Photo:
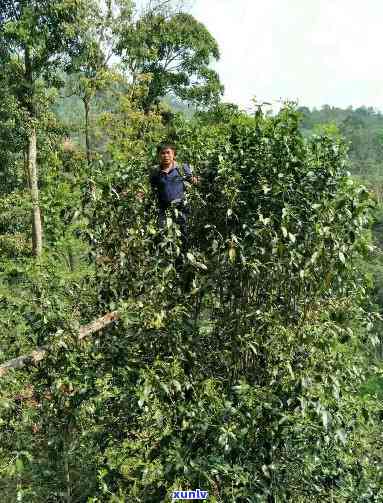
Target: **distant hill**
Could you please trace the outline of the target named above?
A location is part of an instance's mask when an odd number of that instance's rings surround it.
[[[351,168],[353,173],[363,176],[374,177],[383,173],[383,114],[372,107],[362,107],[354,109],[351,107],[344,109],[325,105],[320,109],[310,109],[306,107],[300,107],[299,110],[302,114],[302,122],[301,127],[306,134],[310,134],[318,131],[325,125],[331,125],[336,126],[340,134],[348,140],[350,145],[349,150],[349,154],[351,161]]]

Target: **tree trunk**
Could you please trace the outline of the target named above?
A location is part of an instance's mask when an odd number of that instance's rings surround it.
[[[71,272],[74,272],[76,267],[76,257],[73,252],[72,248],[69,244],[68,253],[68,257],[69,265]]]
[[[72,499],[71,485],[71,481],[69,461],[70,437],[69,424],[66,424],[64,428],[63,443],[63,451],[62,455],[63,455],[64,466],[65,482],[66,488],[65,495],[66,503],[71,503]]]
[[[83,99],[85,111],[85,129],[86,149],[86,154],[88,165],[90,165],[91,159],[90,141],[89,132],[89,117],[90,103],[88,98],[84,97]]]
[[[41,214],[39,204],[38,175],[37,170],[37,138],[36,127],[34,123],[36,116],[33,98],[33,84],[34,86],[32,63],[30,55],[30,50],[27,45],[24,52],[25,72],[25,78],[28,84],[29,89],[27,99],[27,106],[31,121],[31,127],[28,134],[27,156],[29,185],[31,194],[32,206],[32,247],[34,256],[40,256],[42,252],[42,231]]]
[[[90,166],[91,160],[90,134],[89,127],[90,104],[90,97],[86,95],[82,99],[84,104],[85,116],[85,128],[86,150],[86,154],[88,166]],[[89,190],[92,200],[95,196],[96,187],[94,183],[91,179],[89,182]]]
[[[36,129],[32,126],[28,138],[28,169],[32,203],[32,240],[33,254],[36,256],[40,256],[42,252],[42,231],[41,214],[39,204],[39,196],[38,181],[37,164],[36,160],[37,156],[36,135]]]

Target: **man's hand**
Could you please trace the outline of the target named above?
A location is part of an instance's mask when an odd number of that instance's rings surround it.
[[[144,199],[145,195],[144,191],[138,191],[136,194],[137,199],[142,202]]]
[[[136,198],[140,201],[142,202],[144,200],[145,196],[145,195],[144,191],[140,191],[142,190],[136,192]],[[130,192],[128,190],[124,190],[121,192],[121,196],[124,197],[125,197],[129,196]]]
[[[192,184],[197,185],[200,181],[200,177],[196,176],[191,176],[191,179],[190,180]]]

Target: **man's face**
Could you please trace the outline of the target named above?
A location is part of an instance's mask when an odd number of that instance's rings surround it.
[[[173,164],[175,157],[174,151],[170,148],[165,148],[160,152],[160,156],[161,166],[165,168],[169,167]]]

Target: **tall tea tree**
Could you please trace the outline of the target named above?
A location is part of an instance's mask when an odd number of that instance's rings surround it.
[[[39,124],[39,118],[44,109],[44,95],[47,87],[60,85],[55,73],[62,66],[68,63],[70,56],[76,53],[79,47],[79,28],[86,17],[87,9],[92,0],[25,0],[19,1],[5,0],[2,4],[0,34],[0,46],[2,54],[1,64],[3,73],[11,71],[14,83],[13,90],[19,101],[20,106],[26,111],[28,117],[26,146],[29,184],[31,192],[32,206],[32,223],[33,251],[36,256],[40,255],[42,251],[42,226],[39,199],[37,159],[37,135]]]
[[[210,61],[219,59],[219,51],[217,43],[206,27],[189,14],[185,13],[177,13],[168,15],[164,13],[150,12],[130,25],[122,25],[119,31],[119,41],[117,45],[117,50],[131,73],[134,80],[139,74],[146,74],[150,76],[147,94],[143,101],[143,106],[146,111],[164,95],[171,93],[182,99],[205,104],[217,100],[224,90],[220,82],[217,73],[209,67]]]

